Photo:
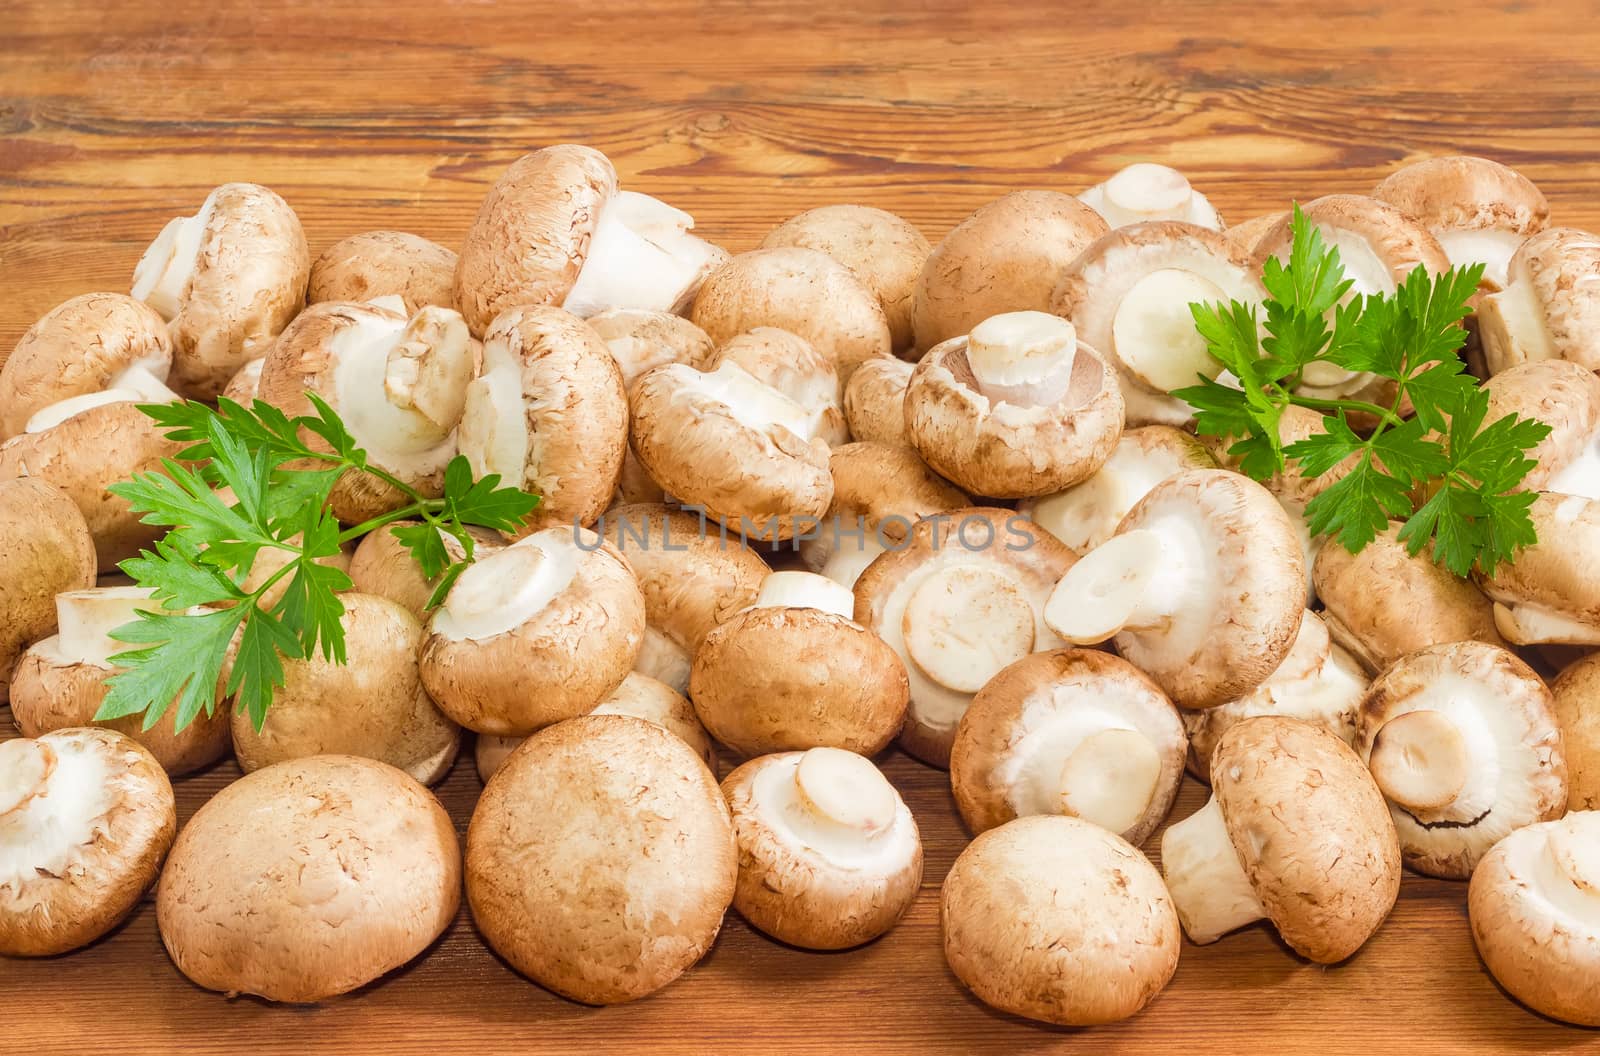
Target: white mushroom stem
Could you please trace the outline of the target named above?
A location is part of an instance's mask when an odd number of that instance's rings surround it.
[[[56,649],[64,659],[105,669],[115,669],[111,656],[136,649],[140,646],[112,639],[111,632],[138,619],[138,611],[159,612],[163,609],[153,598],[153,591],[147,588],[129,587],[94,588],[58,594],[55,599],[59,627]]]
[[[1513,358],[1501,367],[1517,362],[1530,362],[1557,358],[1557,350],[1545,319],[1545,312],[1531,281],[1508,279],[1503,290],[1483,297],[1478,312],[1480,326],[1486,334],[1494,334]]]
[[[569,529],[553,528],[536,533],[480,558],[461,574],[432,618],[431,629],[448,639],[480,641],[513,630],[537,615],[573,582],[581,554]]]
[[[1076,551],[1081,552],[1100,545],[1113,535],[1117,526],[1136,503],[1158,484],[1181,469],[1175,457],[1161,452],[1147,452],[1134,442],[1125,440],[1118,444],[1110,458],[1096,473],[1068,490],[1036,500],[1031,509],[1031,520]]]
[[[485,346],[484,372],[467,387],[457,438],[460,453],[467,458],[475,480],[495,473],[508,486],[521,487],[525,481],[529,440],[527,413],[520,371],[508,353],[492,343]]]
[[[686,695],[692,666],[692,656],[669,636],[657,628],[647,625],[643,638],[642,646],[633,668],[635,672],[653,678],[666,684],[682,694]]]
[[[867,758],[835,748],[815,748],[797,756],[776,759],[756,776],[751,797],[774,830],[787,832],[791,838],[832,861],[844,865],[868,865],[879,857],[901,853],[907,834],[896,822],[903,809],[892,786]]]
[[[456,427],[464,410],[467,386],[472,380],[473,367],[468,328],[461,314],[447,309],[426,307],[410,320],[397,343],[389,350],[384,379],[384,390],[389,402],[398,408],[415,410],[431,423],[440,439]]]
[[[1453,722],[1439,712],[1425,709],[1406,713],[1385,724],[1375,738],[1369,764],[1376,783],[1388,799],[1413,812],[1438,810],[1456,799],[1468,781],[1470,760],[1465,740]]]
[[[6,819],[19,812],[31,801],[45,792],[50,776],[56,766],[56,753],[46,744],[33,739],[18,738],[0,743],[0,819]]]
[[[848,619],[852,619],[854,608],[854,596],[851,590],[819,574],[799,571],[781,571],[768,574],[761,583],[753,608],[808,608],[830,613]]]
[[[1163,628],[1192,601],[1204,558],[1164,532],[1146,528],[1127,531],[1110,539],[1077,562],[1057,584],[1044,608],[1045,623],[1065,640],[1073,644],[1092,645],[1108,640],[1123,630],[1148,631]]]
[[[1161,849],[1164,876],[1186,935],[1197,945],[1207,944],[1266,915],[1230,838],[1220,804],[1214,795],[1200,811],[1167,829],[1162,838]]]
[[[1086,737],[1063,761],[1060,777],[1060,796],[1065,812],[1117,833],[1125,832],[1134,826],[1143,815],[1154,795],[1161,768],[1160,753],[1144,734],[1134,729],[1106,729]]]
[[[919,672],[937,685],[961,693],[974,694],[1002,668],[1033,652],[1036,628],[1033,606],[1013,582],[980,565],[958,565],[941,569],[927,576],[909,597],[900,621],[905,651]]]
[[[868,565],[887,549],[870,529],[859,539],[851,539],[849,543],[836,542],[819,570],[819,574],[847,588],[852,588]]]
[[[1498,802],[1503,769],[1515,774],[1523,764],[1513,760],[1502,761],[1502,753],[1523,752],[1523,735],[1503,704],[1480,683],[1458,675],[1442,676],[1410,700],[1410,710],[1389,716],[1371,739],[1367,762],[1377,783],[1389,801],[1422,823],[1474,821]]]
[[[779,425],[803,440],[811,440],[816,434],[818,413],[809,411],[776,389],[763,383],[735,362],[725,359],[713,372],[698,372],[684,365],[673,365],[662,369],[686,372],[685,384],[679,387],[679,394],[700,394],[722,405],[735,420],[753,431],[767,433]]]
[[[1585,923],[1592,928],[1600,929],[1600,845],[1584,838],[1581,830],[1564,826],[1552,826],[1544,829],[1545,837],[1543,852],[1535,865],[1534,878],[1539,894],[1569,917]]]
[[[1053,406],[1064,397],[1069,387],[1077,346],[1075,327],[1065,319],[1038,311],[1020,311],[993,316],[979,323],[968,335],[967,360],[981,392],[992,400],[1022,406]]]
[[[709,244],[689,233],[695,224],[691,216],[652,197],[634,192],[620,191],[603,207],[577,280],[565,298],[562,308],[586,318],[609,308],[627,308],[673,312],[695,287],[714,251]]]
[[[1453,266],[1463,268],[1479,262],[1485,265],[1484,278],[1498,287],[1506,286],[1510,260],[1525,239],[1515,231],[1502,228],[1479,228],[1475,229],[1434,229],[1433,233]]]
[[[1523,603],[1504,603],[1496,602],[1492,608],[1497,629],[1503,638],[1516,645],[1559,644],[1600,646],[1600,627],[1592,626],[1545,607]]]
[[[75,396],[47,405],[36,412],[25,423],[25,432],[32,434],[45,432],[80,414],[95,408],[118,403],[173,403],[181,398],[157,378],[142,367],[135,366],[129,368],[113,380],[112,386],[102,391]]]
[[[1164,268],[1150,272],[1137,281],[1119,303],[1112,324],[1112,338],[1117,359],[1128,374],[1148,388],[1163,393],[1198,383],[1199,376],[1214,377],[1222,367],[1208,352],[1205,340],[1196,329],[1190,303],[1226,303],[1228,299],[1219,286],[1199,274],[1181,268]]]
[[[335,384],[338,409],[354,438],[379,458],[397,462],[429,452],[445,441],[461,417],[472,369],[468,332],[459,314],[446,309],[429,308],[406,324],[386,315],[364,314],[332,338],[332,350],[337,362]]]
[[[212,213],[215,195],[213,190],[195,215],[176,218],[168,222],[138,261],[135,270],[131,296],[146,303],[170,322],[181,309],[184,294],[196,268],[204,234]]]

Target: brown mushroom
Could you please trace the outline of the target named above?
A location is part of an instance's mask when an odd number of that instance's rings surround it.
[[[1534,463],[1520,485],[1529,491],[1549,491],[1600,499],[1600,377],[1587,368],[1566,360],[1541,360],[1514,365],[1494,375],[1483,386],[1490,398],[1485,423],[1494,423],[1510,413],[1550,426],[1550,435],[1525,453]]]
[[[427,306],[454,308],[453,284],[458,255],[445,247],[415,235],[399,231],[379,230],[347,236],[325,249],[311,265],[307,297],[308,303],[369,301],[377,297],[400,296],[404,314],[411,316]]]
[[[841,404],[841,384],[832,364],[803,338],[775,327],[759,327],[725,341],[707,362],[707,369],[713,371],[724,362],[735,363],[758,381],[789,398],[811,416],[812,434],[832,447],[848,443],[849,435]]]
[[[905,423],[904,396],[914,370],[914,364],[886,357],[878,357],[863,362],[851,376],[845,387],[843,405],[850,432],[854,439],[860,441],[875,441],[902,446],[910,446]]]
[[[1493,603],[1493,620],[1500,634],[1516,645],[1552,643],[1600,646],[1600,505],[1600,500],[1543,492],[1528,510],[1538,541],[1519,551],[1512,562],[1497,566],[1492,575],[1476,575],[1479,586]]]
[[[17,659],[28,644],[53,634],[57,627],[56,594],[95,586],[96,562],[94,544],[83,517],[71,499],[51,485],[32,479],[0,480],[0,570],[5,587],[0,593],[0,703],[8,699],[11,674]]]
[[[1523,241],[1510,260],[1503,290],[1487,293],[1478,299],[1478,331],[1487,369],[1492,375],[1521,362],[1559,358],[1571,360],[1588,370],[1600,369],[1600,354],[1595,351],[1591,338],[1600,314],[1600,237],[1572,228],[1549,228]]]
[[[395,534],[396,528],[416,526],[416,521],[395,521],[383,526],[362,537],[349,561],[348,569],[353,591],[382,597],[399,604],[420,620],[425,620],[430,612],[428,604],[442,577],[427,579],[412,551],[400,543]],[[474,559],[505,546],[505,541],[497,532],[469,525],[466,530],[474,542]],[[440,529],[439,533],[447,555],[453,563],[467,557],[464,549],[454,535]]]
[[[1568,768],[1568,810],[1600,810],[1600,653],[1592,653],[1568,665],[1550,684],[1555,714],[1562,733],[1563,748]]]

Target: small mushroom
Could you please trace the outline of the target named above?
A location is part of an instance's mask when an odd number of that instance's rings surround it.
[[[681,694],[687,692],[692,660],[708,632],[754,603],[769,567],[736,536],[710,529],[704,519],[654,503],[613,507],[597,527],[634,570],[644,601],[646,624],[643,643],[634,670],[665,683]]]
[[[708,276],[689,311],[689,318],[719,344],[759,327],[774,327],[791,332],[806,341],[831,361],[842,384],[864,360],[891,353],[889,322],[876,293],[847,266],[821,250],[792,246],[757,250],[735,256]]]
[[[1062,643],[1043,622],[1043,607],[1053,585],[1071,566],[1075,555],[1051,536],[1031,530],[1029,523],[1007,509],[970,507],[930,516],[914,524],[906,544],[878,556],[855,583],[855,621],[880,636],[901,659],[908,678],[911,699],[899,743],[913,756],[933,766],[946,767],[958,724],[974,696],[998,671],[1033,652],[1058,648]]]
[[[177,838],[158,886],[156,906],[160,936],[176,967],[197,986],[230,994],[247,993],[278,1002],[316,1002],[362,987],[415,958],[449,926],[459,908],[461,879],[460,849],[449,816],[427,789],[390,765],[361,757],[328,755],[286,761],[251,773],[223,788],[194,814]]]
[[[1122,1020],[1140,1011],[1167,985],[1176,969],[1182,942],[1177,912],[1157,870],[1134,846],[1096,825],[1063,815],[1020,818],[979,835],[958,857],[942,885],[941,924],[946,959],[954,975],[983,1002],[1005,1012],[1059,1025],[1090,1026]]]
[[[902,446],[911,446],[906,430],[904,407],[904,396],[914,370],[914,364],[882,356],[864,361],[851,376],[845,387],[843,405],[850,432],[855,440],[880,442]]]
[[[1194,190],[1186,177],[1177,169],[1154,163],[1142,162],[1128,165],[1104,181],[1079,194],[1078,198],[1099,213],[1113,230],[1143,222],[1172,220],[1220,231],[1224,226],[1220,217],[1204,195]]]
[[[291,417],[316,414],[309,395],[316,394],[335,411],[372,462],[431,498],[442,494],[445,466],[457,454],[456,429],[461,420],[473,369],[470,336],[458,312],[429,306],[411,317],[376,304],[328,303],[305,310],[284,330],[267,355],[259,383],[259,397]],[[407,501],[403,493],[366,473],[351,470],[335,484],[330,501],[334,513],[345,523],[358,524],[400,507]]]
[[[1405,864],[1418,872],[1447,879],[1466,879],[1485,852],[1497,841],[1522,826],[1561,816],[1567,805],[1566,763],[1551,693],[1535,672],[1507,650],[1471,641],[1431,646],[1400,659],[1375,680],[1359,708],[1356,748],[1369,767],[1392,812]]]
[[[968,337],[953,339],[933,348],[918,362],[905,394],[906,434],[928,465],[973,494],[1012,498],[1050,494],[1088,478],[1106,462],[1120,437],[1124,419],[1123,399],[1111,366],[1078,338],[1071,323],[1046,313],[1029,311],[997,315],[979,323]]]
[[[0,367],[0,440],[22,433],[29,419],[51,404],[112,389],[128,388],[142,391],[152,382],[165,383],[172,365],[172,346],[163,317],[141,302],[121,294],[93,293],[69,299],[32,324]]]
[[[96,561],[94,543],[81,513],[69,497],[50,485],[34,479],[0,480],[0,576],[5,588],[0,593],[0,704],[8,700],[10,677],[18,656],[31,643],[47,637],[57,630],[56,594],[95,586]]]
[[[715,775],[717,765],[715,747],[687,698],[663,682],[631,671],[616,690],[589,714],[594,715],[627,715],[650,721],[674,734],[695,750]],[[487,782],[525,738],[480,734],[476,736],[475,763],[480,779]]]
[[[398,296],[402,301],[401,311],[410,317],[426,307],[454,308],[453,284],[458,255],[444,246],[409,233],[379,229],[349,236],[328,247],[311,265],[307,297],[308,303],[369,301],[379,297]]]
[[[462,247],[455,272],[455,302],[475,334],[482,335],[502,312],[517,307],[554,306],[586,318],[610,307],[678,311],[691,299],[703,278],[723,257],[722,251],[692,234],[693,217],[648,195],[618,189],[616,171],[604,154],[588,147],[566,144],[549,147],[521,156],[504,171],[486,195]]]
[[[894,927],[916,899],[923,872],[923,854],[917,824],[896,790],[871,761],[854,753],[826,746],[808,750],[761,756],[735,769],[721,785],[732,814],[740,867],[732,906],[755,928],[783,942],[806,949],[835,950],[870,942]]]
[[[428,604],[441,578],[427,579],[412,551],[400,543],[394,533],[397,528],[416,526],[416,521],[396,521],[383,526],[363,537],[349,560],[348,571],[354,591],[385,598],[402,606],[420,620],[426,620],[429,613]],[[505,545],[505,541],[497,532],[469,525],[466,530],[474,542],[474,560]],[[440,529],[439,534],[446,553],[452,562],[465,559],[465,551],[454,535]]]
[[[1550,684],[1556,717],[1562,733],[1563,748],[1568,768],[1568,809],[1574,811],[1600,809],[1600,653],[1592,653],[1571,663]]]
[[[1379,182],[1372,194],[1422,223],[1439,242],[1453,266],[1463,268],[1479,262],[1485,265],[1484,278],[1493,290],[1506,286],[1508,263],[1520,244],[1546,226],[1550,206],[1544,194],[1528,179],[1509,167],[1485,158],[1470,156],[1446,156],[1426,159],[1406,165]]]
[[[1358,708],[1371,680],[1352,656],[1332,641],[1326,626],[1317,614],[1306,610],[1290,654],[1260,686],[1236,700],[1215,707],[1182,712],[1189,739],[1188,769],[1201,781],[1209,782],[1211,757],[1221,736],[1239,721],[1264,714],[1292,718],[1323,727],[1348,744],[1354,745]]]
[[[249,183],[227,183],[212,190],[196,215],[170,220],[139,260],[133,275],[132,296],[154,308],[168,324],[173,350],[171,384],[182,393],[197,399],[213,399],[247,360],[264,355],[269,345],[304,306],[311,262],[300,220],[286,202],[269,188]]]
[[[1493,621],[1500,634],[1516,645],[1551,644],[1600,646],[1600,506],[1600,501],[1551,493],[1539,494],[1529,511],[1538,541],[1519,551],[1512,563],[1499,565],[1491,576],[1477,575],[1478,584],[1493,603]]]
[[[960,722],[950,758],[951,781],[960,813],[969,830],[979,834],[1019,817],[1040,814],[1066,814],[1089,821],[1138,846],[1145,841],[1170,810],[1183,775],[1186,739],[1180,715],[1154,682],[1127,661],[1097,650],[1068,649],[1030,655],[1002,670],[979,690]]]
[[[1044,190],[1014,191],[980,208],[950,232],[930,253],[918,282],[912,320],[916,348],[926,351],[950,339],[970,334],[979,323],[995,315],[1021,311],[1049,311],[1057,276],[1082,250],[1108,230],[1104,220],[1088,206],[1067,194]]]
[[[870,756],[879,752],[895,738],[904,723],[909,692],[905,668],[893,649],[874,633],[851,619],[855,599],[850,589],[814,573],[789,571],[768,574],[752,607],[710,630],[694,655],[688,694],[702,723],[715,739],[746,756],[830,746]]]
[[[1547,424],[1552,432],[1525,455],[1535,463],[1521,482],[1522,489],[1577,495],[1593,499],[1600,498],[1600,377],[1585,367],[1566,360],[1541,360],[1514,365],[1491,377],[1483,386],[1490,398],[1485,423],[1493,423],[1510,414]]]
[[[1523,241],[1510,260],[1503,289],[1486,293],[1477,300],[1478,333],[1490,375],[1522,362],[1559,358],[1573,361],[1588,370],[1600,370],[1600,353],[1595,350],[1592,336],[1600,322],[1600,238],[1578,229],[1549,228]]]
[[[433,784],[446,776],[459,748],[460,730],[425,693],[418,672],[417,654],[425,632],[415,616],[402,606],[385,598],[347,591],[339,596],[345,610],[339,620],[345,634],[346,663],[319,656],[283,661],[284,683],[273,692],[272,706],[262,718],[237,710],[232,719],[233,745],[240,767],[248,773],[282,761],[317,755],[352,755],[387,762],[423,784]]]
[[[1060,492],[1021,501],[1017,511],[1075,551],[1084,552],[1107,541],[1130,510],[1157,484],[1187,469],[1216,468],[1217,463],[1200,441],[1190,434],[1169,426],[1148,426],[1124,431],[1107,461],[1089,477]]]
[[[36,643],[23,653],[13,673],[11,688],[12,716],[24,736],[37,738],[54,731],[76,727],[99,726],[122,733],[145,747],[170,776],[178,776],[207,766],[226,755],[230,744],[228,705],[223,699],[220,683],[214,709],[200,712],[184,730],[176,730],[177,707],[168,707],[156,724],[145,730],[142,714],[96,723],[95,718],[108,691],[108,680],[122,670],[110,657],[140,647],[112,639],[109,632],[135,621],[139,610],[161,612],[148,587],[95,587],[56,594],[58,633]]]
[[[1473,874],[1468,895],[1468,914],[1476,947],[1490,973],[1514,998],[1543,1015],[1582,1026],[1600,1026],[1600,851],[1600,812],[1582,811],[1513,832],[1489,851]]]
[[[714,370],[724,362],[735,363],[757,380],[792,400],[811,416],[813,434],[832,447],[848,443],[849,435],[841,404],[841,385],[832,364],[805,340],[787,331],[772,327],[758,327],[725,341],[707,362],[707,370]]]
[[[709,769],[684,742],[653,723],[629,716],[603,715],[578,718],[541,731],[510,756],[486,786],[473,814],[467,837],[466,886],[474,920],[487,943],[521,973],[564,997],[589,1004],[617,1004],[646,996],[672,982],[710,949],[734,894],[739,862],[728,807]]]
[[[1334,964],[1351,956],[1382,924],[1398,897],[1401,874],[1400,847],[1383,796],[1358,755],[1334,734],[1311,724],[1280,716],[1259,716],[1235,723],[1219,740],[1211,760],[1212,797],[1201,810],[1164,831],[1161,848],[1164,875],[1186,935],[1199,946],[1211,943],[1234,930],[1265,917],[1293,950],[1315,963]]]
[[[1404,655],[1437,643],[1476,640],[1499,646],[1505,644],[1498,631],[1492,603],[1469,581],[1458,578],[1434,561],[1428,549],[1413,556],[1397,537],[1399,525],[1393,522],[1355,555],[1339,544],[1322,546],[1312,571],[1316,594],[1326,609],[1322,614],[1333,642],[1352,654],[1369,674],[1377,674]]]
[[[1064,269],[1050,301],[1051,311],[1074,322],[1084,342],[1101,352],[1114,367],[1126,401],[1128,423],[1183,426],[1193,418],[1193,408],[1168,393],[1221,373],[1222,365],[1211,356],[1190,311],[1190,302],[1258,302],[1265,296],[1251,255],[1211,229],[1174,220],[1140,223],[1112,231],[1092,243]]]
[[[868,206],[838,204],[811,209],[794,216],[770,231],[760,248],[802,247],[824,252],[848,268],[879,298],[890,329],[892,350],[897,354],[907,354],[913,348],[912,315],[917,281],[931,250],[930,243],[912,223],[890,212]]]
[[[1119,653],[1149,675],[1180,707],[1211,707],[1244,695],[1264,682],[1288,655],[1298,631],[1306,601],[1305,578],[1298,540],[1289,517],[1265,489],[1246,477],[1226,470],[1188,470],[1157,485],[1132,509],[1109,541],[1085,554],[1057,584],[1044,609],[1044,622],[1067,642],[1086,646],[1114,640]]]
[[[118,732],[95,728],[74,728],[0,742],[0,954],[11,956],[53,956],[84,946],[110,931],[135,908],[157,876],[177,829],[174,795],[166,774],[148,750]]]

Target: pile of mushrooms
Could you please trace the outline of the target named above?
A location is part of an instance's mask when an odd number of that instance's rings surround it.
[[[1392,292],[1412,269],[1484,263],[1466,354],[1498,417],[1513,412],[1551,425],[1527,482],[1540,541],[1491,573],[1461,580],[1387,530],[1357,553],[1310,534],[1305,507],[1348,467],[1309,477],[1293,462],[1264,484],[1244,476],[1173,391],[1222,372],[1193,326],[1191,301],[1262,301],[1261,268],[1290,247],[1288,214],[1277,210],[1230,227],[1181,171],[1141,161],[1078,190],[1019,190],[986,204],[935,242],[905,218],[862,204],[807,209],[731,255],[596,149],[558,144],[519,157],[494,182],[459,246],[392,229],[307,235],[288,201],[257,184],[227,183],[155,234],[126,293],[86,293],[53,309],[25,332],[0,371],[0,690],[20,737],[0,729],[0,955],[48,956],[93,943],[155,889],[155,920],[174,966],[204,989],[310,1003],[363,987],[422,954],[467,904],[478,935],[515,971],[571,1001],[604,1005],[646,998],[692,969],[713,947],[730,909],[777,943],[828,951],[879,941],[937,884],[942,949],[956,980],[996,1010],[1053,1024],[1087,1026],[1134,1016],[1172,980],[1182,949],[1263,922],[1306,962],[1338,966],[1380,930],[1411,871],[1459,882],[1482,961],[1516,1000],[1560,1020],[1600,1026],[1600,258],[1600,237],[1549,225],[1549,203],[1528,179],[1486,158],[1435,158],[1398,168],[1368,194],[1331,194],[1303,206],[1361,294]],[[328,560],[350,571],[343,618],[349,662],[296,658],[261,722],[238,710],[224,677],[194,723],[96,718],[125,647],[115,632],[157,600],[115,572],[158,536],[105,488],[179,453],[139,405],[223,396],[304,414],[314,396],[333,407],[376,467],[433,496],[452,458],[542,497],[517,532],[475,532],[474,559],[440,598],[388,524]],[[940,769],[971,840],[943,877],[925,867],[918,821],[896,784],[920,764]],[[331,512],[353,526],[401,509],[400,492],[353,471],[335,484]],[[464,841],[429,786],[474,763],[483,783]],[[1298,382],[1309,397],[1392,400],[1375,377],[1317,367]],[[182,777],[230,757],[241,774],[202,806]],[[1293,407],[1280,424],[1285,444],[1327,428],[1320,412]],[[1172,817],[1182,783],[1210,785],[1203,808]]]

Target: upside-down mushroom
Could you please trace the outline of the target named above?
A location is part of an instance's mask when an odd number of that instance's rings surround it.
[[[1104,181],[1079,194],[1078,198],[1099,213],[1113,229],[1149,221],[1175,220],[1214,230],[1222,230],[1225,224],[1204,195],[1194,189],[1186,177],[1177,169],[1154,163],[1142,162],[1128,165]]]

